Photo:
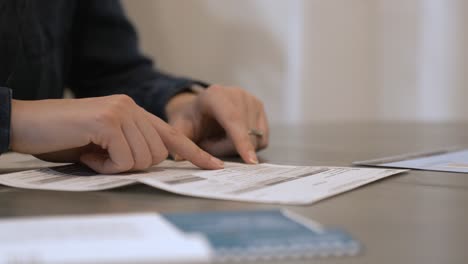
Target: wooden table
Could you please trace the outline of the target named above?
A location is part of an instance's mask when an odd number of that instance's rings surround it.
[[[309,206],[281,206],[317,221],[324,225],[344,228],[364,244],[365,249],[360,256],[347,258],[336,258],[314,261],[323,263],[468,263],[468,174],[421,171],[412,171],[405,174],[391,177]],[[339,123],[288,127],[284,126],[272,127],[271,146],[260,154],[261,160],[279,164],[348,166],[354,161],[418,151],[427,151],[450,146],[468,146],[468,124],[365,123]],[[202,199],[179,196],[142,185],[137,185],[111,191],[80,193],[22,190],[0,186],[0,217],[33,216],[128,212],[174,212],[220,210],[240,210],[276,208],[280,206]],[[0,172],[17,170],[4,157],[0,157]],[[39,167],[45,164],[26,164],[22,167]]]

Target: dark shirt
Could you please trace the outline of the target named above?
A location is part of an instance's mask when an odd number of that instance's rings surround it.
[[[192,84],[206,85],[189,79],[174,77],[155,70],[151,61],[139,52],[136,31],[126,17],[119,0],[0,0],[0,153],[8,151],[10,130],[10,111],[11,99],[33,100],[51,98],[62,98],[65,87],[69,87],[77,98],[101,96],[113,94],[128,94],[141,106],[153,114],[165,119],[164,107],[172,96],[189,89]]]

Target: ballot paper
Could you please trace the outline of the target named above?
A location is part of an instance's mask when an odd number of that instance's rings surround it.
[[[360,165],[381,167],[402,168],[422,170],[438,171],[449,172],[468,173],[468,149],[461,149],[451,148],[449,149],[445,149],[428,152],[413,153],[371,160],[355,162],[354,165]]]
[[[155,213],[151,214],[77,216],[70,216],[42,218],[16,218],[0,220],[0,263],[70,264],[101,263],[133,263],[137,264],[148,263],[207,263],[212,257],[212,252],[208,243],[201,235],[183,233],[165,218]]]
[[[286,204],[310,204],[334,195],[342,193],[377,180],[403,172],[405,170],[343,167],[293,166],[269,164],[250,165],[238,163],[225,163],[225,168],[220,170],[201,170],[189,162],[177,162],[167,160],[145,171],[111,175],[100,175],[80,165],[67,165],[19,172],[0,175],[0,184],[21,188],[68,191],[92,191],[105,190],[138,183],[142,183],[177,194],[199,197],[238,201]]]

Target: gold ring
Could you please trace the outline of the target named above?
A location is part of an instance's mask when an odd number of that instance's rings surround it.
[[[249,135],[253,135],[259,137],[263,137],[264,133],[261,131],[257,129],[252,128],[250,129],[249,129],[248,133]]]

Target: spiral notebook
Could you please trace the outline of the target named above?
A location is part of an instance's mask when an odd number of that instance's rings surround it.
[[[288,211],[276,210],[269,211],[240,211],[174,214],[163,215],[167,220],[183,231],[189,234],[197,234],[203,236],[208,242],[213,252],[215,262],[223,262],[227,261],[242,262],[260,260],[301,259],[315,257],[342,256],[352,256],[358,254],[361,249],[360,243],[352,238],[348,233],[340,229],[327,229],[312,221]]]

